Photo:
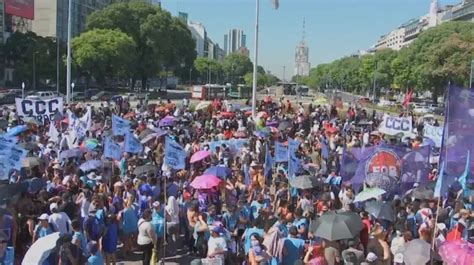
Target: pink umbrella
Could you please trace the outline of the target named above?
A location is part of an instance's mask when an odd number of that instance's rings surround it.
[[[192,155],[190,161],[192,163],[196,163],[194,162],[200,161],[211,155],[211,153],[209,151],[205,150],[202,150],[198,151]]]
[[[446,242],[440,246],[439,250],[439,254],[444,262],[449,265],[470,265],[474,264],[474,244],[464,241],[459,240],[455,241]]]
[[[197,177],[191,182],[190,186],[196,189],[209,189],[218,186],[222,180],[216,176],[212,175],[202,175]]]

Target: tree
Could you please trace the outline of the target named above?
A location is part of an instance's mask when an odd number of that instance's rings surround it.
[[[257,73],[257,86],[260,87],[265,86],[267,83],[267,76],[263,74],[259,73]],[[253,73],[250,72],[246,74],[245,73],[244,78],[246,85],[252,87],[253,85]]]
[[[88,29],[118,29],[132,38],[136,44],[136,49],[128,51],[133,57],[133,62],[131,65],[133,69],[132,76],[132,87],[136,79],[141,78],[143,89],[146,85],[147,78],[155,75],[164,68],[175,68],[183,63],[191,65],[194,60],[195,54],[191,52],[195,49],[195,45],[191,38],[191,34],[182,23],[171,17],[170,13],[149,3],[138,1],[132,1],[132,2],[112,4],[101,10],[94,12],[88,17],[87,26]]]
[[[89,76],[93,76],[99,84],[105,84],[105,77],[113,77],[119,73],[124,73],[131,69],[129,67],[134,60],[133,55],[129,51],[136,49],[136,45],[132,38],[119,30],[99,29],[95,29],[86,32],[75,38],[72,42],[72,49],[74,52],[73,56],[75,64],[86,71]]]
[[[228,81],[232,81],[231,80],[233,76],[234,81],[238,79],[240,77],[244,77],[245,74],[253,71],[253,65],[249,58],[244,55],[237,53],[232,53],[227,56],[224,59],[222,63],[222,67],[224,74],[227,78]]]
[[[264,85],[268,86],[272,86],[276,85],[279,80],[275,75],[271,74],[266,74],[265,78],[266,84]]]
[[[209,70],[211,74],[211,75],[215,77],[220,75],[222,71],[222,66],[218,61],[209,59],[208,57],[197,57],[194,62],[194,67],[199,73],[203,82],[207,82],[207,81],[209,77]],[[212,78],[211,81],[213,80]]]

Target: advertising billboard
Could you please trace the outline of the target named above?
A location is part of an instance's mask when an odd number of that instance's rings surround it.
[[[34,18],[34,0],[5,0],[5,13],[8,14],[28,19],[33,20]]]

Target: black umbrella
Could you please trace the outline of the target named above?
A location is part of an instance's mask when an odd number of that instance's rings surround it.
[[[409,193],[407,194],[416,199],[423,200],[432,199],[434,196],[434,191],[426,187],[417,187],[409,192]]]
[[[300,175],[302,176],[297,176],[294,178],[290,180],[290,183],[291,187],[299,189],[311,189],[317,186],[319,184],[318,183],[315,177],[311,177],[310,175]]]
[[[146,165],[139,166],[134,169],[133,174],[137,175],[137,176],[145,174],[154,174],[158,171],[158,167],[156,165],[148,164]]]
[[[365,210],[369,213],[373,215],[375,218],[390,221],[394,221],[395,219],[395,213],[393,208],[390,203],[375,201],[370,201],[366,203],[366,205]]]
[[[281,131],[283,131],[287,129],[292,127],[292,123],[289,121],[283,121],[279,123],[278,129]]]
[[[317,219],[312,221],[311,227],[313,235],[319,237],[332,241],[346,239],[350,239],[355,237],[359,234],[363,227],[362,221],[359,215],[355,213],[351,212],[337,212],[333,211],[331,212],[327,212]]]

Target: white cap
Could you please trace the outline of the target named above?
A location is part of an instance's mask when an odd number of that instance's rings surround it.
[[[58,204],[56,203],[51,203],[49,209],[50,207],[50,210],[51,212],[56,209],[58,208]]]
[[[154,201],[156,202],[153,202],[152,206],[155,207],[156,207],[160,206],[160,202],[158,201]]]
[[[49,215],[45,213],[41,214],[38,218],[40,220],[49,220]]]

